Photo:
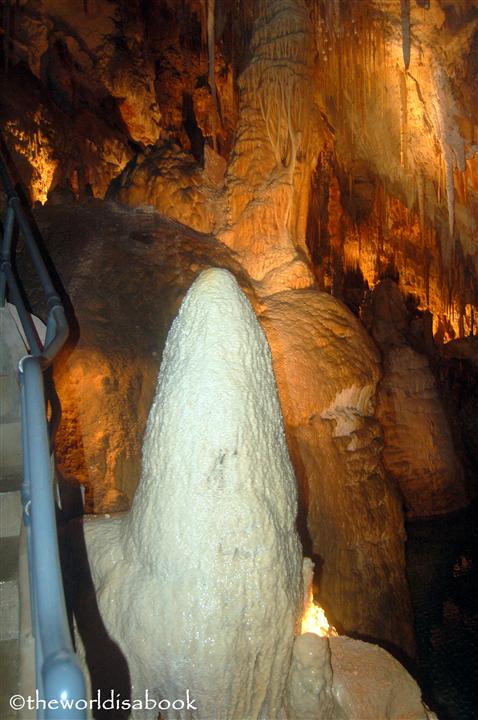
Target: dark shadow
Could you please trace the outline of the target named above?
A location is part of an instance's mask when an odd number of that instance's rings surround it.
[[[191,144],[191,152],[198,164],[203,168],[204,162],[204,137],[197,123],[194,108],[192,96],[188,92],[183,92],[182,97],[182,116],[183,124]]]
[[[343,295],[343,299],[348,308],[358,317],[359,317],[360,310],[369,291],[369,286],[363,275],[362,271],[358,265],[355,269],[347,269],[344,274],[343,281],[343,287],[342,291]]]
[[[388,262],[384,269],[380,272],[379,277],[379,281],[382,281],[388,278],[394,281],[398,286],[400,282],[400,275],[398,270],[395,265],[394,261],[393,259],[388,261]]]
[[[91,681],[91,696],[94,700],[100,694],[103,701],[113,697],[116,705],[124,701],[131,702],[131,681],[127,661],[119,647],[108,634],[98,607],[95,590],[89,565],[84,535],[83,518],[77,518],[66,525],[62,533],[61,552],[63,570],[65,582],[65,592],[70,618],[74,618],[77,630],[83,644]],[[93,709],[93,717],[97,720],[124,720],[130,716],[130,710],[115,709]]]
[[[407,571],[415,617],[415,626],[420,667],[420,684],[424,691],[425,700],[434,708],[441,720],[470,720],[475,717],[478,704],[477,622],[478,618],[478,537],[476,529],[476,505],[439,517],[415,520],[407,524]]]

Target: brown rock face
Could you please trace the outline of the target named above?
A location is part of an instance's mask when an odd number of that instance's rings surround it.
[[[397,482],[404,499],[408,517],[427,516],[454,511],[467,505],[468,499],[463,483],[461,464],[454,451],[450,430],[427,359],[409,347],[392,348],[386,355],[384,362],[384,377],[380,385],[377,408],[377,416],[384,430],[385,445],[383,459],[386,469]]]
[[[202,170],[191,155],[181,150],[177,145],[168,143],[147,150],[144,155],[138,156],[122,175],[119,186],[109,193],[121,202],[133,207],[148,206],[157,210],[171,219],[179,221],[200,232],[213,233],[220,223],[221,217],[220,191],[222,184],[217,172],[208,174],[208,165]]]
[[[206,144],[228,160],[225,196],[205,193],[224,242],[241,251],[253,278],[278,291],[284,286],[307,287],[313,280],[305,258],[309,246],[320,287],[355,305],[367,287],[375,285],[392,266],[404,291],[416,295],[420,309],[432,311],[435,335],[446,340],[476,332],[477,278],[476,219],[478,215],[477,89],[478,2],[410,2],[406,22],[400,0],[360,0],[324,4],[311,0],[277,0],[216,3],[213,27],[207,23],[207,3],[198,0],[134,2],[115,0],[64,3],[54,0],[7,3],[4,15],[7,76],[2,87],[5,101],[0,112],[7,141],[31,197],[44,203],[49,191],[65,184],[77,197],[91,194],[101,198],[136,153],[137,178],[130,167],[121,182],[124,202],[153,205],[177,219],[167,184],[156,181],[162,163],[144,163],[144,148],[169,140],[186,152],[184,176],[172,182],[184,201],[191,194],[195,229],[212,231],[197,207],[204,201],[200,187]],[[191,183],[191,155],[198,165]]]
[[[421,308],[433,311],[435,334],[442,326],[446,339],[475,332],[473,317],[477,304],[477,272],[476,223],[478,215],[477,174],[477,85],[478,2],[452,3],[442,0],[429,3],[409,2],[409,28],[403,21],[401,0],[368,0],[346,3],[314,3],[314,23],[317,52],[315,95],[332,137],[320,157],[310,209],[308,239],[321,286],[345,298],[360,275],[363,285],[374,286],[391,266],[395,269],[402,291],[416,295]]]
[[[134,494],[139,475],[143,431],[151,402],[165,338],[182,298],[198,272],[211,265],[229,268],[244,284],[244,275],[228,251],[213,239],[166,221],[155,213],[137,211],[93,203],[80,205],[47,207],[38,211],[37,217],[53,262],[60,276],[74,310],[72,342],[56,363],[54,379],[62,408],[62,419],[57,438],[57,461],[61,475],[86,486],[87,511],[94,512],[123,509]],[[31,285],[33,279],[26,273],[25,281]]]
[[[328,295],[311,289],[279,293],[263,300],[264,309],[260,317],[271,347],[290,449],[307,513],[307,527],[313,552],[320,557],[319,596],[332,622],[345,632],[389,641],[412,653],[414,644],[411,626],[411,611],[405,579],[404,532],[400,498],[386,478],[381,461],[382,438],[380,426],[374,418],[375,393],[379,377],[379,358],[374,346],[360,324],[342,304]]]
[[[365,318],[373,336],[382,351],[384,374],[379,386],[376,415],[383,428],[385,443],[383,453],[384,466],[396,483],[403,497],[406,511],[409,517],[427,516],[454,511],[466,505],[469,501],[464,485],[461,463],[455,452],[449,425],[426,354],[417,353],[407,342],[408,320],[405,304],[397,284],[388,278],[374,289]]]
[[[308,287],[314,280],[305,259],[305,223],[304,208],[307,204],[310,174],[315,161],[318,139],[313,132],[314,110],[310,89],[313,63],[313,39],[306,5],[303,0],[270,0],[258,5],[251,41],[251,60],[240,77],[239,116],[235,142],[226,177],[226,224],[218,235],[228,246],[240,251],[244,266],[256,283],[261,283],[263,293],[268,293],[290,287]]]
[[[33,201],[45,202],[48,194],[57,186],[66,186],[77,196],[91,195],[102,198],[112,179],[118,175],[132,156],[131,144],[136,143],[146,145],[154,143],[159,137],[160,115],[154,88],[154,65],[143,50],[143,29],[138,2],[125,3],[96,0],[90,3],[43,1],[9,4],[11,42],[7,44],[9,73],[2,79],[4,102],[1,110],[6,139],[15,162],[28,161],[29,171],[21,174]]]

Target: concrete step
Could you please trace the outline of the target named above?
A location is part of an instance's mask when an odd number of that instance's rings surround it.
[[[6,469],[2,468],[0,479],[0,493],[4,493],[19,490],[21,486],[23,479],[23,469],[11,468],[13,469]]]
[[[22,456],[21,424],[19,419],[12,422],[5,422],[0,425],[0,477],[21,471],[23,461]]]
[[[9,703],[11,696],[18,693],[19,687],[18,681],[20,665],[19,640],[4,640],[0,642],[0,665],[2,676],[0,684],[0,718],[3,720],[23,720],[21,712],[12,710]]]
[[[18,576],[19,548],[19,536],[5,537],[0,539],[0,641],[4,641],[17,640],[19,636],[19,599]]]
[[[20,532],[22,511],[20,494],[19,490],[12,490],[12,491],[0,493],[0,538],[5,538],[18,536]]]
[[[20,421],[20,390],[16,374],[13,372],[7,375],[0,375],[0,423]]]

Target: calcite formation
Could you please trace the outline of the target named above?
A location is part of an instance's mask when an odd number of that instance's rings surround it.
[[[208,165],[203,169],[199,168],[193,156],[183,151],[175,144],[167,143],[148,150],[144,155],[137,156],[123,173],[117,187],[111,191],[111,195],[118,200],[133,207],[144,206],[152,207],[166,216],[203,233],[213,233],[220,224],[222,217],[220,198],[222,183],[215,183],[208,173]]]
[[[438,720],[423,702],[420,689],[415,681],[394,658],[380,647],[344,636],[326,638],[308,633],[295,639],[288,691],[290,720],[389,720]]]
[[[376,348],[359,322],[344,305],[329,295],[309,288],[295,291],[276,293],[263,301],[260,317],[272,350],[276,375],[292,458],[300,486],[301,506],[306,508],[303,532],[312,551],[320,556],[322,562],[319,577],[320,597],[331,622],[344,632],[385,640],[400,646],[412,655],[414,651],[410,601],[405,578],[404,533],[401,498],[385,474],[381,457],[383,443],[381,429],[374,415],[379,369],[379,358]]]
[[[322,282],[336,291],[358,272],[369,286],[375,284],[391,265],[395,270],[402,290],[417,295],[421,309],[429,308],[435,316],[435,332],[442,326],[448,339],[473,332],[473,309],[476,305],[476,183],[477,173],[476,112],[478,106],[476,52],[478,21],[477,2],[451,3],[441,0],[427,3],[398,0],[369,0],[350,3],[315,3],[314,27],[317,47],[316,98],[332,135],[318,163],[319,196],[311,202],[309,242],[318,262],[317,270]],[[330,195],[336,195],[334,176],[339,179],[341,213],[327,213]],[[333,236],[338,224],[338,238]]]
[[[463,484],[463,474],[460,462],[455,453],[448,423],[427,358],[408,346],[391,349],[387,354],[384,365],[384,377],[380,387],[377,416],[384,429],[385,445],[383,457],[386,468],[397,482],[404,499],[407,514],[411,517],[422,517],[451,512],[467,505],[468,497]]]
[[[32,199],[42,202],[55,190],[100,197],[113,192],[128,161],[134,160],[120,180],[122,201],[138,205],[149,204],[198,229],[219,232],[224,241],[241,252],[250,276],[272,289],[309,286],[315,273],[323,288],[346,298],[357,281],[363,291],[377,283],[390,266],[398,273],[401,289],[416,295],[420,308],[433,312],[435,333],[446,340],[475,332],[477,267],[476,224],[478,195],[477,90],[478,0],[456,3],[440,0],[428,3],[399,0],[359,0],[349,3],[303,0],[231,1],[186,0],[178,6],[170,0],[65,2],[27,0],[6,6],[2,16],[5,57],[1,115],[7,143]],[[227,162],[226,191],[209,194],[203,167],[207,146]],[[156,156],[167,140],[179,148],[173,174],[168,163],[143,162],[146,149]],[[190,222],[185,211],[190,199],[193,208]]]
[[[386,470],[395,481],[402,495],[405,509],[409,517],[430,516],[453,511],[465,506],[468,502],[461,463],[455,451],[449,424],[427,356],[410,347],[409,338],[413,340],[404,301],[396,283],[389,278],[376,285],[365,318],[373,337],[382,351],[383,373],[378,392],[376,415],[383,428],[385,441],[383,459]]]
[[[96,648],[102,633],[107,635],[103,664],[117,670],[118,649],[126,665],[124,697],[114,688],[115,702],[129,701],[137,718],[157,718],[157,707],[134,705],[145,698],[161,703],[162,717],[204,720],[354,720],[358,717],[385,720],[432,720],[436,717],[423,705],[419,688],[402,666],[381,648],[346,637],[325,638],[309,633],[298,635],[300,619],[311,582],[311,563],[302,554],[295,526],[297,507],[295,478],[289,458],[268,345],[252,309],[231,274],[224,270],[208,270],[201,274],[190,289],[169,333],[143,445],[143,473],[131,511],[112,518],[87,518],[82,531],[96,600],[82,606],[83,617],[77,617],[78,643],[91,672],[91,690],[98,688]]]
[[[305,0],[269,0],[257,5],[251,41],[251,60],[240,77],[239,116],[236,137],[226,175],[226,222],[219,232],[221,240],[241,254],[242,263],[252,278],[261,285],[261,291],[268,294],[286,287],[293,288],[310,286],[315,281],[305,258],[305,222],[311,170],[315,163],[319,139],[313,128],[316,110],[310,91],[313,63],[313,39]]]
[[[405,573],[403,515],[397,491],[384,475],[381,459],[382,437],[374,412],[380,357],[360,322],[337,300],[312,288],[260,297],[230,251],[212,238],[202,236],[166,221],[156,214],[90,203],[64,211],[60,207],[39,209],[37,218],[48,242],[49,250],[75,308],[81,332],[77,345],[61,359],[54,376],[63,411],[58,438],[59,469],[65,478],[76,478],[85,486],[88,512],[101,513],[125,508],[135,492],[140,473],[141,441],[167,332],[186,290],[200,271],[212,264],[230,269],[250,298],[266,333],[272,353],[289,448],[300,487],[300,531],[306,548],[323,558],[318,578],[321,600],[331,621],[342,631],[385,640],[413,652],[410,609]],[[63,236],[67,231],[72,237],[69,253],[64,253]],[[125,269],[110,273],[110,267]]]
[[[128,661],[132,697],[143,697],[146,689],[158,698],[181,698],[188,687],[199,709],[193,717],[238,719],[281,718],[284,692],[296,624],[302,608],[302,556],[295,525],[297,506],[295,479],[288,453],[268,346],[251,307],[231,275],[221,269],[204,272],[191,288],[170,331],[144,440],[142,476],[130,514],[110,521],[99,519],[85,523],[85,540],[99,610],[110,637],[118,644]],[[186,712],[164,716],[190,717]]]

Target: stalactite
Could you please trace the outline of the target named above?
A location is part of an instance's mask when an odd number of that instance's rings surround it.
[[[201,48],[207,48],[208,44],[207,22],[208,18],[208,14],[207,10],[208,0],[200,0],[200,10],[201,18],[200,16],[201,28]]]
[[[217,93],[215,77],[215,0],[207,0],[207,28],[208,50],[209,74],[209,82],[213,103],[213,111],[211,120],[213,147],[217,153],[217,128],[218,108]]]
[[[455,162],[460,172],[466,168],[464,142],[456,125],[456,109],[453,102],[449,79],[445,71],[437,61],[434,70],[435,97],[432,102],[434,114],[434,124],[437,137],[440,145],[444,168],[444,182],[447,202],[450,243],[445,242],[444,255],[445,264],[448,264],[451,246],[454,233],[455,217],[455,197],[454,174]]]
[[[420,168],[417,174],[417,192],[418,198],[419,218],[420,228],[422,235],[422,239],[424,238],[425,224],[425,179],[423,170]]]
[[[402,49],[404,65],[405,70],[408,70],[410,63],[410,0],[401,0],[401,18],[402,40]]]
[[[401,166],[406,169],[407,167],[407,148],[408,126],[408,112],[407,89],[407,81],[405,72],[400,71],[400,156]]]

